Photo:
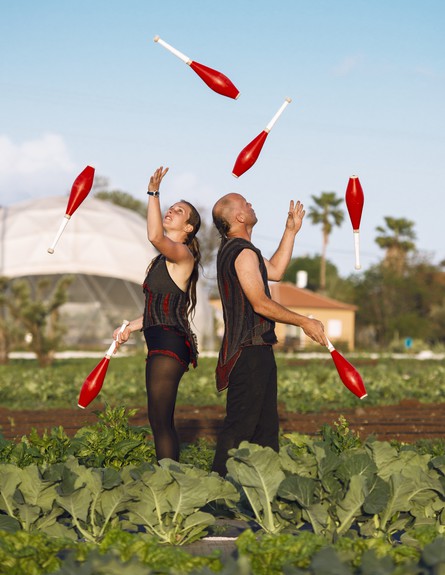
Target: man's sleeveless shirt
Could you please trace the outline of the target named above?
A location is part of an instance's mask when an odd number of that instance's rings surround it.
[[[270,345],[276,343],[277,339],[274,331],[275,323],[267,318],[256,313],[242,290],[235,268],[235,261],[238,255],[245,249],[250,249],[258,255],[259,267],[263,280],[265,293],[270,298],[266,267],[260,251],[250,242],[241,238],[232,238],[227,241],[220,250],[217,257],[217,268],[218,286],[223,308],[224,320],[224,333],[216,371],[216,384],[219,392],[227,388],[230,374],[243,348],[247,346],[258,345]]]
[[[190,348],[191,363],[196,367],[198,354],[196,336],[191,330],[187,314],[187,308],[189,300],[188,293],[182,291],[172,279],[167,269],[165,256],[160,255],[155,260],[149,270],[143,285],[143,289],[145,294],[145,304],[143,318],[143,330],[147,329],[154,326],[163,326],[176,331],[184,335]]]

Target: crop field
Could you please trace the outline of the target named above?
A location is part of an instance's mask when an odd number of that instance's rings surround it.
[[[13,409],[43,409],[76,406],[79,392],[84,380],[97,363],[98,359],[85,358],[56,360],[53,366],[39,369],[32,360],[13,360],[9,366],[0,366],[0,405]],[[445,400],[445,361],[408,359],[398,360],[384,358],[378,360],[364,357],[353,359],[354,364],[362,376],[368,392],[366,405],[387,405],[396,404],[405,399],[415,399],[428,404]],[[358,399],[344,387],[332,361],[328,359],[300,360],[296,357],[283,357],[277,356],[278,371],[279,401],[285,404],[287,409],[305,412],[339,408],[351,408],[358,405]],[[112,358],[101,394],[101,399],[111,405],[141,406],[146,403],[144,377],[145,363],[144,355],[127,357]],[[198,369],[192,369],[183,376],[178,394],[177,405],[225,405],[225,395],[216,393],[214,373],[216,364],[216,358],[200,358]]]
[[[183,447],[180,463],[164,460],[157,464],[148,428],[130,426],[131,406],[145,404],[144,357],[138,356],[112,359],[102,392],[103,409],[96,423],[83,427],[70,438],[61,425],[42,434],[34,432],[14,441],[2,438],[0,429],[0,573],[17,574],[143,575],[152,573],[207,574],[387,575],[435,575],[445,570],[445,442],[437,440],[408,444],[360,438],[341,416],[332,426],[325,425],[315,438],[289,432],[281,440],[280,453],[245,442],[231,452],[226,479],[210,472],[214,447],[203,439]],[[55,409],[76,405],[80,387],[97,359],[58,359],[51,368],[39,369],[32,361],[18,360],[0,368],[0,406],[16,409]],[[407,398],[428,403],[444,402],[445,368],[442,361],[428,361],[358,358],[352,360],[364,379],[371,405],[394,405]],[[305,412],[357,406],[358,400],[342,384],[331,361],[278,357],[279,398],[288,408]],[[202,358],[198,369],[188,372],[180,386],[179,405],[224,405],[225,396],[216,393],[213,376],[216,359]]]

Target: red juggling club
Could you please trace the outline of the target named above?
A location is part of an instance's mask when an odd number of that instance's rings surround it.
[[[55,247],[71,217],[90,192],[93,184],[95,169],[88,165],[77,177],[73,183],[67,205],[66,212],[52,245],[47,249],[48,253],[53,254],[55,249]]]
[[[362,378],[358,372],[334,347],[332,343],[328,340],[328,349],[330,352],[340,378],[346,387],[360,399],[367,397],[367,393]]]
[[[114,339],[109,348],[102,359],[87,377],[82,386],[78,401],[78,407],[84,409],[95,399],[101,390],[108,368],[111,356],[113,355],[116,346],[116,342]],[[119,331],[122,332],[129,323],[127,320],[124,320]]]
[[[346,203],[353,229],[355,252],[355,269],[361,269],[360,258],[360,243],[359,238],[361,217],[364,203],[364,195],[358,176],[352,175],[349,180],[346,191],[345,198]]]
[[[270,131],[279,117],[282,113],[287,105],[292,101],[287,97],[285,101],[263,131],[250,142],[239,154],[235,163],[232,173],[237,178],[250,169],[257,160],[266,139]]]
[[[197,75],[207,84],[209,88],[222,95],[236,100],[240,94],[239,90],[233,84],[228,77],[218,71],[192,60],[160,38],[159,36],[155,36],[153,41],[157,42],[192,68]]]

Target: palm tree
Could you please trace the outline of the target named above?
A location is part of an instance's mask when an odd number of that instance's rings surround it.
[[[380,234],[376,237],[375,241],[381,248],[386,250],[384,264],[400,273],[402,272],[405,266],[407,253],[415,250],[415,243],[416,235],[413,229],[414,222],[403,218],[394,218],[388,216],[384,218],[386,227],[380,226],[376,227],[376,231]]]
[[[320,291],[324,291],[326,287],[326,250],[330,234],[334,226],[340,226],[344,218],[344,212],[337,207],[343,202],[342,198],[337,197],[335,192],[322,192],[320,196],[311,196],[316,205],[309,208],[308,216],[314,224],[321,224],[323,237],[320,271]]]

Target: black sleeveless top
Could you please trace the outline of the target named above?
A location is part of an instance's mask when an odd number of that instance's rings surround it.
[[[275,331],[275,323],[267,318],[256,313],[242,290],[235,268],[235,261],[238,255],[245,249],[250,249],[256,253],[259,261],[260,272],[262,276],[266,295],[271,298],[268,282],[266,267],[260,250],[247,240],[240,238],[231,238],[221,247],[217,257],[217,268],[218,286],[223,308],[224,320],[224,333],[216,371],[216,383],[218,391],[222,391],[227,387],[230,374],[240,354],[243,347],[255,345],[271,345],[277,342]]]
[[[190,361],[196,368],[198,352],[196,336],[191,330],[187,314],[187,309],[189,301],[188,293],[181,290],[173,280],[168,271],[165,256],[159,255],[150,267],[143,285],[145,297],[145,303],[143,319],[143,331],[154,326],[163,326],[172,329],[185,336],[187,344],[190,348]]]

